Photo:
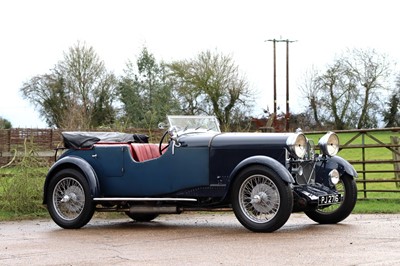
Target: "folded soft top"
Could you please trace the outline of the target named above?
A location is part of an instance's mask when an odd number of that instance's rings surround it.
[[[148,136],[141,134],[134,134],[115,132],[89,132],[77,131],[75,132],[63,132],[61,133],[63,137],[64,143],[65,148],[71,149],[91,148],[95,143],[99,142],[134,143],[148,143]]]

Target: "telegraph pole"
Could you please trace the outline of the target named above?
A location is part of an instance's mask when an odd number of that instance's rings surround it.
[[[275,39],[271,40],[273,41],[273,88],[274,106],[273,110],[274,114],[274,122],[275,122],[277,111],[277,99],[276,82],[276,41]]]
[[[273,96],[274,98],[274,116],[275,114],[274,121],[274,125],[276,124],[275,121],[277,115],[277,111],[276,80],[276,42],[286,42],[286,105],[285,126],[285,131],[289,131],[290,112],[289,105],[289,43],[295,42],[288,39],[284,40],[285,39],[271,39],[266,41],[268,41],[274,42],[273,43],[273,76],[274,82],[273,80],[274,90]]]

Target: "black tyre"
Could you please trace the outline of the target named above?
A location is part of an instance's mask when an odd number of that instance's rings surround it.
[[[269,168],[259,165],[255,165],[245,169],[239,174],[234,183],[232,189],[232,205],[235,215],[241,224],[248,229],[255,232],[272,232],[278,229],[284,225],[290,216],[293,206],[293,195],[289,185],[282,180],[278,174]]]
[[[126,215],[132,219],[138,222],[149,222],[153,220],[159,216],[159,214],[141,214],[135,213],[125,212]]]
[[[334,224],[339,222],[343,220],[348,217],[354,208],[357,200],[357,188],[355,180],[349,176],[342,176],[339,181],[335,187],[338,192],[343,196],[342,202],[339,204],[332,205],[325,207],[321,207],[314,210],[306,211],[305,210],[305,214],[312,220],[321,224]]]
[[[87,224],[92,217],[95,209],[95,206],[92,200],[88,183],[82,173],[74,169],[65,169],[58,172],[51,180],[47,188],[47,207],[50,215],[56,224],[65,229],[77,229]]]

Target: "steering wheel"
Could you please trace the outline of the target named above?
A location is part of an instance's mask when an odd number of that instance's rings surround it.
[[[164,151],[168,148],[170,144],[168,143],[164,148],[162,145],[165,138],[169,132],[168,130],[166,131],[165,132],[161,138],[159,145],[159,151],[160,155],[162,155]]]

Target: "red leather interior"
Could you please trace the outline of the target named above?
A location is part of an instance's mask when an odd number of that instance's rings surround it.
[[[153,159],[160,157],[159,148],[159,144],[155,144],[143,143],[139,144],[134,143],[130,145],[132,146],[133,157],[136,161],[141,162],[148,160]]]

